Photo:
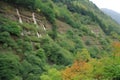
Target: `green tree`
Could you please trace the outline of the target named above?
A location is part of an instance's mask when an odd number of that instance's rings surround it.
[[[6,53],[2,54],[1,52],[0,57],[0,80],[11,80],[15,78],[13,77],[17,77],[15,76],[19,75],[21,66],[19,62],[19,61],[18,57],[10,53]]]
[[[62,77],[60,72],[54,68],[50,69],[49,69],[47,73],[46,75],[46,73],[41,75],[40,78],[42,80],[62,80]]]
[[[77,52],[76,57],[77,60],[80,61],[78,60],[83,61],[89,61],[91,57],[90,58],[90,54],[87,49],[82,49],[82,51],[81,52]]]

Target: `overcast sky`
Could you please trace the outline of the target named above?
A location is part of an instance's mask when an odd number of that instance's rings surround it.
[[[106,8],[111,9],[120,13],[120,0],[89,0],[96,4],[99,8]]]

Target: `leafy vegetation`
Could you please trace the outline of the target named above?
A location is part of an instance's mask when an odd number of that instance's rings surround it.
[[[114,21],[99,10],[93,3],[88,0],[24,0],[26,1],[20,0],[1,0],[0,3],[1,4],[0,11],[0,80],[119,80],[120,78],[120,50],[120,41],[119,43],[120,38],[119,33],[120,35],[120,26]],[[30,23],[24,22],[22,24],[17,22],[18,17],[16,17],[15,13],[11,12],[12,15],[2,12],[1,10],[5,11],[9,11],[9,12],[15,9],[14,5],[19,9],[23,9],[24,14],[28,10],[27,16],[32,10],[37,16],[36,18],[38,21],[39,17],[42,21],[37,25],[31,22]],[[45,27],[47,30],[42,31],[41,27]],[[6,3],[8,6],[1,5]],[[40,23],[45,24],[40,26]],[[45,18],[43,19],[40,18]]]

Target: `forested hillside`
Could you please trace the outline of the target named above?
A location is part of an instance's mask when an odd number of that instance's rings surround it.
[[[97,8],[97,6],[88,0],[1,0],[0,3],[0,80],[120,80],[120,42],[120,25],[112,19]]]

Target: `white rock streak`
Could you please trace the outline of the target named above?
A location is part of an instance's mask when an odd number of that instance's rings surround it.
[[[32,15],[33,21],[37,28],[38,28],[37,22],[35,17],[35,13],[33,11]],[[37,31],[37,36],[38,38],[42,37],[41,34],[40,35]]]
[[[16,9],[16,10],[19,20],[20,23],[23,23],[21,17],[18,9]]]
[[[40,33],[39,35],[38,31],[37,34],[38,38],[42,37]]]
[[[34,23],[34,24],[38,25],[37,24],[34,12],[33,11],[32,15]]]
[[[43,28],[46,32],[46,29],[43,23]]]

